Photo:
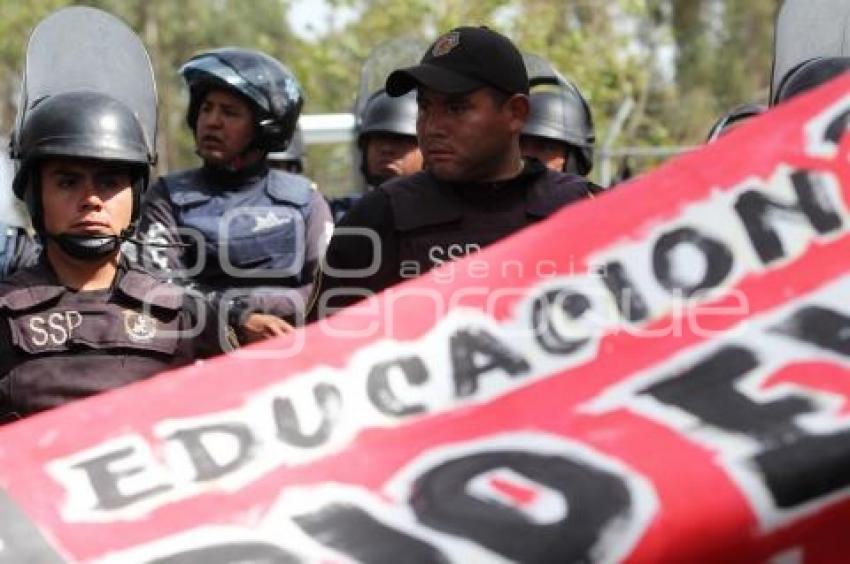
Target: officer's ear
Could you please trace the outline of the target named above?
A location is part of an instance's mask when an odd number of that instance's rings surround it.
[[[528,118],[530,107],[529,97],[524,94],[518,93],[510,96],[504,104],[504,111],[506,112],[510,130],[513,133],[519,134],[523,129]]]

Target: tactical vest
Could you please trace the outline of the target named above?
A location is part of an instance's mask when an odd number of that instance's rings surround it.
[[[440,183],[428,173],[418,173],[401,181],[389,183],[381,186],[389,195],[398,241],[398,255],[402,278],[408,277],[404,272],[412,273],[414,262],[423,273],[440,264],[454,260],[481,249],[517,231],[550,215],[561,207],[589,196],[589,185],[582,177],[547,170],[535,177],[531,177],[527,186],[514,185],[497,189],[515,191],[510,194],[501,194],[499,198],[488,199],[487,187],[481,187],[483,193],[472,201],[461,198],[453,187]]]
[[[196,279],[215,288],[249,287],[269,283],[278,286],[296,287],[308,282],[312,273],[305,270],[306,238],[313,189],[309,180],[304,177],[272,169],[256,182],[234,190],[224,190],[211,184],[199,168],[169,175],[163,179],[170,196],[178,226],[191,228],[202,235],[205,246],[202,256],[195,256],[186,261],[191,265],[200,259],[202,267]]]
[[[100,291],[74,292],[57,283],[47,267],[41,264],[11,276],[0,292],[0,358],[0,419],[12,419],[63,404],[69,401],[115,388],[146,378],[169,368],[189,363],[194,357],[193,343],[186,336],[194,321],[184,308],[184,298],[179,288],[164,283],[141,271],[131,270],[119,273],[120,278],[114,288]]]

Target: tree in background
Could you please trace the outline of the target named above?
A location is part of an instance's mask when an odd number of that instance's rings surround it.
[[[311,37],[292,29],[287,18],[288,0],[98,0],[85,3],[114,13],[134,28],[148,47],[155,69],[160,99],[160,172],[194,165],[193,144],[184,120],[187,97],[176,69],[192,55],[204,49],[233,45],[261,49],[280,59],[296,73],[306,93],[306,114],[350,111],[356,93],[360,66],[374,45],[403,34],[430,40],[440,32],[462,24],[486,24],[511,36],[521,49],[544,56],[577,82],[590,99],[596,121],[598,139],[604,139],[611,119],[627,97],[636,103],[617,142],[618,146],[688,145],[701,143],[714,118],[740,102],[764,101],[769,80],[774,17],[781,0],[506,0],[327,0],[327,5],[356,15]],[[9,132],[13,122],[26,39],[33,25],[54,9],[74,2],[58,0],[0,1],[0,134]],[[327,194],[344,194],[352,189],[350,147],[314,146],[309,149],[308,170]]]

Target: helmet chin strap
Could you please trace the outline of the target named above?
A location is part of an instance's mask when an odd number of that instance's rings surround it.
[[[76,259],[86,261],[95,261],[105,258],[118,251],[124,233],[120,236],[115,235],[103,236],[96,236],[76,235],[67,233],[63,233],[58,235],[48,234],[48,238],[56,242],[59,247],[68,255]]]
[[[69,233],[53,234],[47,234],[47,238],[53,240],[68,255],[76,259],[86,261],[96,261],[107,257],[117,252],[123,241],[130,241],[134,243],[142,243],[133,238],[135,231],[135,225],[131,224],[118,235],[93,236],[85,235],[77,235]]]

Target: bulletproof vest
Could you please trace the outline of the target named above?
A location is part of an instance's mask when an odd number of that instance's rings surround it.
[[[425,171],[408,177],[405,182],[392,182],[381,187],[389,194],[397,235],[401,278],[408,278],[418,268],[421,272],[479,250],[519,230],[548,216],[562,206],[589,196],[589,184],[580,176],[547,170],[535,175],[524,175],[507,183],[498,183],[491,186],[479,185],[466,189],[441,183]]]
[[[115,287],[106,290],[74,292],[57,283],[47,267],[41,265],[16,273],[0,288],[0,413],[0,419],[12,419],[63,404],[69,401],[119,387],[191,361],[194,354],[192,342],[185,338],[194,321],[184,308],[184,298],[179,288],[162,282],[143,272],[135,270],[122,271]]]
[[[195,279],[217,289],[257,286],[266,283],[275,285],[296,287],[308,282],[311,274],[305,267],[306,237],[313,189],[309,180],[302,176],[273,170],[236,189],[224,189],[213,184],[199,168],[168,175],[164,180],[173,204],[177,225],[193,228],[203,236],[205,248],[198,256],[189,256],[186,264],[197,265],[200,260],[201,270]]]

